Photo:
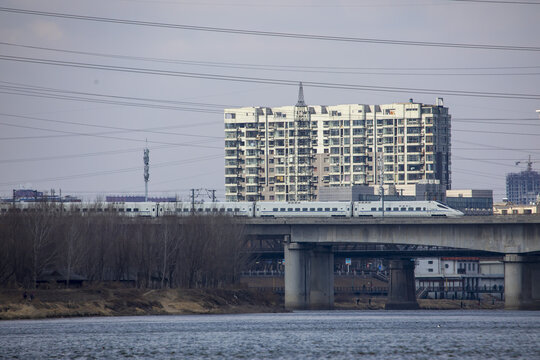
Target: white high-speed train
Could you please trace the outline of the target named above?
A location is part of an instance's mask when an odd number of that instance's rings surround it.
[[[384,210],[380,201],[359,201],[355,202],[216,202],[192,204],[188,202],[109,202],[98,203],[72,202],[54,203],[49,208],[59,212],[79,212],[84,214],[101,213],[115,213],[126,216],[135,217],[185,216],[193,213],[203,215],[216,214],[246,217],[366,217],[430,217],[434,216],[445,217],[456,217],[463,216],[463,213],[436,201],[384,201]],[[0,213],[4,214],[12,210],[24,212],[31,211],[38,207],[40,203],[30,202],[0,203]]]

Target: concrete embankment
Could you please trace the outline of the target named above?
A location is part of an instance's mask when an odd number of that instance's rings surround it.
[[[0,290],[0,320],[17,319],[30,319],[68,317],[101,316],[153,315],[210,314],[278,312],[285,311],[279,297],[270,293],[265,293],[242,289],[238,290],[212,289],[170,289],[166,290],[93,288],[67,289],[27,290],[24,298],[25,290]]]

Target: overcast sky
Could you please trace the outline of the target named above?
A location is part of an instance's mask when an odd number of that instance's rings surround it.
[[[235,106],[279,106],[296,104],[298,80],[306,82],[304,89],[306,103],[324,105],[353,103],[373,104],[414,101],[432,104],[441,96],[452,115],[452,188],[494,189],[495,201],[505,196],[505,174],[525,170],[527,157],[531,154],[533,168],[540,169],[540,121],[535,111],[540,108],[540,1],[356,0],[332,1],[281,0],[274,1],[234,0],[50,0],[44,1],[4,0],[0,1],[0,196],[9,197],[13,188],[52,189],[89,199],[110,194],[144,194],[142,152],[147,138],[150,151],[150,195],[188,197],[190,188],[216,189],[220,199],[224,197],[223,107]],[[260,35],[261,31],[347,38],[351,41]],[[248,34],[221,32],[214,28],[249,30]],[[240,77],[272,79],[268,82],[238,81]],[[315,86],[308,83],[355,85],[352,90],[331,85]],[[501,49],[472,48],[467,45],[497,45]],[[360,39],[393,40],[385,45]],[[417,46],[410,42],[430,43],[437,46]],[[32,10],[23,14],[9,9]],[[441,43],[463,44],[450,48]],[[216,79],[222,75],[233,76],[227,80]],[[78,15],[68,19],[57,14]],[[292,81],[283,85],[274,80]]]

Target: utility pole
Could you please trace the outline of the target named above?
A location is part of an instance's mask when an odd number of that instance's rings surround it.
[[[216,190],[214,189],[208,191],[213,195],[211,195],[212,201],[212,202],[216,202],[216,198],[215,194]]]
[[[384,172],[383,165],[384,167],[383,160],[383,155],[382,151],[379,155],[379,174],[380,190],[379,188],[381,199],[382,217],[384,217],[384,210],[385,212],[384,203],[384,195],[383,176]]]
[[[194,214],[195,210],[195,190],[197,189],[191,189],[191,211],[192,215]]]
[[[149,171],[149,150],[147,146],[144,150],[143,160],[144,162],[144,171],[145,191],[145,202],[148,202],[148,191]]]

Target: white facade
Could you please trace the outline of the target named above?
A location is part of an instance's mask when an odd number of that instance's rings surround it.
[[[500,297],[504,283],[504,266],[502,262],[497,260],[483,260],[473,257],[434,257],[416,259],[415,276],[417,289],[425,291],[425,295],[434,298],[443,298],[472,299],[481,297],[485,294],[495,294]]]
[[[426,105],[412,102],[380,105],[351,104],[327,106],[317,106],[251,107],[225,109],[225,184],[227,201],[297,201],[316,200],[319,188],[325,186],[348,186],[356,184],[374,185],[379,183],[379,166],[383,166],[382,174],[384,183],[388,185],[406,185],[428,180],[439,180],[443,186],[450,189],[450,116],[447,108],[441,105]]]

